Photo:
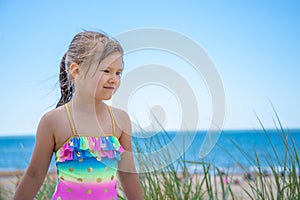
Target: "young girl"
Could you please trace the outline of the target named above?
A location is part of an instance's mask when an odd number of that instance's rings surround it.
[[[124,111],[106,105],[102,100],[109,100],[119,87],[121,75],[123,68],[123,49],[117,41],[102,33],[86,31],[76,35],[72,40],[68,50],[63,57],[60,66],[60,84],[62,96],[55,109],[45,114],[39,124],[36,136],[36,142],[31,161],[25,174],[17,189],[14,199],[19,200],[33,199],[39,190],[47,173],[53,152],[55,153],[58,180],[52,199],[58,200],[73,199],[117,199],[116,175],[117,171],[119,179],[127,199],[138,200],[143,198],[138,176],[136,172],[132,155],[130,118]]]

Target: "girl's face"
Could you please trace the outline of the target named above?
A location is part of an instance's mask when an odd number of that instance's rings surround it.
[[[95,99],[97,103],[103,100],[109,100],[119,87],[120,85],[121,74],[123,69],[122,55],[119,53],[113,53],[104,59],[100,64],[96,63],[92,65],[86,74],[85,78],[83,78],[84,82],[83,87],[85,95],[96,98]]]

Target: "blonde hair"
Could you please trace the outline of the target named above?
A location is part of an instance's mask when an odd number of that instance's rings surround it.
[[[98,66],[107,56],[117,52],[123,55],[123,50],[121,46],[118,41],[114,39],[103,33],[90,31],[85,31],[75,35],[70,44],[68,50],[64,55],[61,60],[60,67],[59,81],[60,83],[61,97],[56,107],[63,105],[71,100],[75,91],[73,80],[70,75],[69,66],[74,62],[81,66],[80,67],[84,68],[88,71],[90,67],[93,62],[98,62]]]

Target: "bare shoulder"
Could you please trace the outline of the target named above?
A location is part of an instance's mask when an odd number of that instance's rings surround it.
[[[43,128],[43,130],[47,129],[46,130],[48,131],[43,131],[44,132],[51,132],[55,138],[57,132],[61,132],[58,130],[64,127],[65,127],[66,121],[65,113],[64,108],[63,106],[56,108],[45,113],[42,117],[40,121],[39,127]]]
[[[42,130],[46,130],[44,131],[39,131],[42,132],[46,132],[46,131],[50,134],[51,134],[54,141],[55,147],[55,152],[72,134],[71,128],[69,127],[69,123],[64,105],[59,107],[54,109],[44,114],[44,115],[41,120],[40,125],[41,123]],[[44,127],[43,123],[44,124],[46,125]]]
[[[127,112],[121,109],[113,107],[111,107],[114,115],[115,117],[116,118],[117,118],[123,121],[124,119],[127,123],[128,122],[127,120],[131,121],[130,120],[129,116]]]
[[[129,116],[127,112],[118,108],[112,107],[112,111],[115,119],[116,125],[118,128],[119,129],[123,132],[125,132],[130,133],[131,131],[131,122]]]
[[[52,131],[53,126],[52,128],[53,124],[54,117],[53,115],[53,111],[49,111],[45,113],[41,118],[39,124],[39,129],[41,129],[41,128],[49,131],[46,132],[50,132],[51,129]]]
[[[51,110],[45,113],[42,117],[40,121],[40,123],[42,123],[48,126],[51,126],[47,128],[54,128],[54,123],[55,125],[58,121],[59,122],[63,115],[63,109],[62,107],[58,107],[58,108]]]
[[[53,149],[54,143],[54,136],[55,130],[54,132],[55,116],[53,110],[46,112],[41,118],[39,122],[36,134],[36,142],[40,144],[51,144],[51,149]],[[47,146],[45,145],[44,145],[43,148]]]

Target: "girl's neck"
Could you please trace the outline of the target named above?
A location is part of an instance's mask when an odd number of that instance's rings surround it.
[[[80,111],[88,113],[100,113],[105,109],[107,105],[102,101],[97,101],[96,99],[80,97],[79,95],[74,95],[73,99],[70,102],[70,106],[71,106],[77,110]]]
[[[95,99],[89,98],[84,95],[76,95],[73,98],[69,103],[70,108],[72,117],[75,124],[76,129],[79,134],[89,133],[91,135],[97,135],[104,132],[105,128],[107,125],[109,115],[108,111],[107,106],[104,102],[100,101],[95,102],[97,101]]]

